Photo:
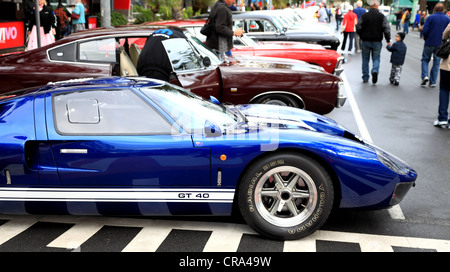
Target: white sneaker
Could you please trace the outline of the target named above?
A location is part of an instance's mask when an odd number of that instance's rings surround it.
[[[429,78],[426,76],[422,79],[421,86],[426,86],[427,82],[428,84]]]
[[[441,127],[443,128],[448,127],[448,122],[446,121],[441,121],[437,120],[434,122],[434,126],[437,127]]]

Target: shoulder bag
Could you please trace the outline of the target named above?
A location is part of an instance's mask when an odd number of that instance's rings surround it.
[[[208,37],[209,36],[211,35],[213,31],[213,27],[214,27],[212,23],[211,22],[211,15],[210,13],[206,22],[202,27],[200,31],[200,33]]]
[[[447,40],[443,40],[441,45],[437,48],[435,52],[436,56],[441,58],[446,59],[449,57],[450,51],[450,42],[447,38]]]

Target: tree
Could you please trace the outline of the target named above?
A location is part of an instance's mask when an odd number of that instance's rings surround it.
[[[420,8],[418,8],[422,11],[426,11],[427,0],[419,0],[419,4]]]

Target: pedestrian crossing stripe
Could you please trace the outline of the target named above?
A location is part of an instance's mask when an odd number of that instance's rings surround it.
[[[34,216],[0,215],[0,220],[6,220],[4,224],[0,225],[0,247],[38,222],[48,222],[66,224],[72,224],[66,231],[46,245],[47,248],[62,249],[73,251],[82,251],[85,243],[104,228],[111,226],[139,229],[123,247],[122,252],[156,252],[174,230],[179,230],[203,232],[208,232],[208,237],[202,248],[202,252],[238,252],[246,236],[258,236],[250,227],[244,224],[215,222],[204,222],[171,220],[85,216]],[[450,240],[370,234],[344,232],[324,230],[319,230],[311,235],[300,240],[288,241],[277,241],[273,243],[281,243],[280,247],[282,252],[317,252],[319,242],[323,241],[358,244],[361,252],[393,252],[395,248],[406,248],[429,251],[450,252]]]

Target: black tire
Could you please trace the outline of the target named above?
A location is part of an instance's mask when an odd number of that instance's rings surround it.
[[[252,164],[244,175],[240,182],[238,190],[238,205],[242,216],[249,226],[261,234],[273,239],[288,240],[300,239],[313,233],[325,223],[333,207],[334,191],[332,180],[325,168],[308,156],[288,153],[284,154],[279,153],[262,159]]]
[[[258,104],[266,104],[282,106],[286,106],[298,108],[300,107],[299,103],[292,97],[288,95],[280,94],[274,94],[270,95],[266,95],[254,101],[253,103]],[[303,104],[301,108],[305,108],[303,106]]]

